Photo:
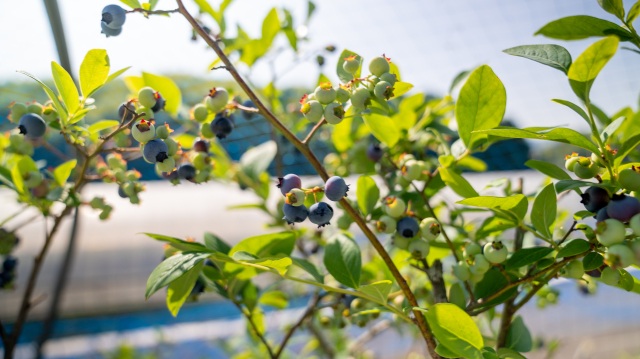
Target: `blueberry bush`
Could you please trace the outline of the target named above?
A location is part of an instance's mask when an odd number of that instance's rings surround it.
[[[196,17],[178,0],[176,9],[159,10],[155,1],[122,0],[126,7],[114,4],[104,7],[100,23],[105,36],[127,36],[126,19],[130,16],[176,15],[175,21],[186,20],[218,57],[210,66],[231,75],[238,87],[226,88],[214,84],[200,103],[183,103],[180,90],[170,78],[147,73],[124,78],[132,94],[118,109],[119,118],[87,123],[84,117],[97,106],[91,96],[128,69],[111,72],[106,49],[89,50],[78,71],[79,88],[61,66],[52,61],[54,89],[25,72],[42,86],[50,100],[46,103],[13,103],[9,119],[15,126],[0,137],[0,179],[2,186],[15,192],[18,202],[38,209],[51,224],[24,291],[24,299],[10,332],[0,325],[6,358],[11,358],[32,304],[34,287],[46,253],[63,219],[76,207],[89,206],[107,220],[113,208],[100,197],[88,199],[81,192],[89,181],[112,182],[120,195],[136,205],[144,189],[139,173],[127,162],[140,157],[154,165],[158,174],[177,185],[183,182],[232,181],[255,194],[256,203],[238,205],[233,210],[262,212],[270,218],[269,229],[232,245],[213,233],[204,233],[201,242],[151,233],[146,235],[165,244],[165,258],[149,276],[146,291],[147,298],[166,286],[166,305],[172,314],[204,292],[213,292],[234,304],[246,319],[249,344],[229,349],[246,357],[364,356],[369,340],[390,327],[421,340],[432,358],[519,358],[534,348],[532,337],[518,311],[533,298],[542,306],[554,302],[558,292],[548,282],[557,277],[570,278],[592,291],[598,283],[640,293],[640,283],[626,269],[640,264],[640,179],[638,112],[628,106],[610,116],[591,103],[590,91],[599,73],[620,48],[640,53],[640,37],[632,25],[640,13],[640,1],[625,10],[620,0],[598,1],[603,10],[614,15],[620,24],[589,16],[570,16],[547,23],[536,33],[557,40],[597,39],[574,59],[563,46],[552,44],[518,46],[504,51],[552,67],[565,76],[578,101],[553,99],[586,121],[591,131],[586,135],[566,127],[501,127],[506,105],[506,88],[488,64],[458,75],[450,87],[458,96],[429,97],[415,92],[386,54],[366,61],[354,51],[343,50],[335,67],[339,84],[321,74],[315,89],[302,96],[299,104],[287,103],[273,82],[262,88],[250,85],[237,66],[250,68],[274,53],[276,36],[286,37],[287,51],[297,52],[304,38],[294,31],[295,20],[287,9],[273,8],[264,19],[260,38],[252,38],[239,26],[235,38],[226,34],[225,10],[231,1],[225,0],[216,9],[205,0],[194,0],[200,10]],[[525,165],[549,177],[535,192],[524,193],[522,181],[503,180],[491,184],[502,196],[484,195],[465,178],[465,171],[484,172],[487,164],[473,156],[499,141],[513,138],[552,141],[573,145],[576,152],[566,155],[565,169],[545,161],[529,160]],[[267,170],[282,144],[271,140],[247,151],[238,162],[231,160],[224,148],[225,138],[233,133],[238,115],[248,120],[259,114],[312,165],[318,176],[310,178],[291,173],[272,179]],[[45,146],[55,132],[76,149],[77,156],[52,169],[32,160],[34,146]],[[1,288],[12,289],[18,263],[11,253],[18,242],[17,233],[0,228]],[[295,295],[309,300],[305,310],[279,331],[269,331],[265,319],[265,308],[286,309]],[[585,209],[569,215],[556,205],[560,196],[570,196],[584,205]],[[316,141],[330,141],[332,152],[320,160],[309,146]],[[163,110],[181,125],[175,130],[155,118]],[[296,334],[309,340],[294,349],[288,345]],[[358,337],[351,337],[350,324],[367,329]],[[308,22],[315,6],[309,1]],[[322,65],[325,61],[320,53],[315,60]]]

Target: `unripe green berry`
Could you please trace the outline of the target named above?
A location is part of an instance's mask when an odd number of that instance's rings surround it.
[[[393,97],[393,86],[389,83],[385,81],[379,81],[375,86],[373,90],[375,96],[379,98],[379,99],[386,100],[392,97]]]
[[[311,122],[319,122],[322,118],[324,114],[324,109],[322,105],[318,101],[312,100],[306,102],[302,104],[301,111],[306,118]]]
[[[142,144],[144,144],[152,140],[156,137],[156,132],[154,124],[144,120],[141,120],[132,126],[131,131],[133,138]]]
[[[616,244],[609,247],[605,256],[606,262],[613,268],[625,268],[635,263],[635,256],[633,252],[627,245],[623,244]]]
[[[384,215],[380,217],[376,223],[376,228],[378,232],[390,234],[395,232],[397,224],[397,221],[393,218],[389,216],[385,215]]]
[[[197,104],[193,107],[192,112],[193,119],[197,121],[198,122],[203,122],[207,119],[209,112],[207,106],[201,103]]]
[[[596,228],[596,237],[599,242],[605,246],[609,247],[615,244],[621,243],[624,241],[626,233],[625,227],[623,223],[615,219],[610,218],[603,221],[597,223]]]
[[[474,262],[472,267],[476,272],[484,274],[485,273],[490,269],[491,265],[489,261],[487,259],[484,254],[476,254],[474,257]]]
[[[149,122],[153,120],[155,117],[155,115],[151,108],[145,107],[139,107],[137,111],[138,115],[139,113],[141,115],[137,118],[140,120],[144,120]]]
[[[196,169],[197,170],[201,171],[205,169],[205,167],[209,165],[211,161],[211,159],[208,154],[209,153],[201,152],[196,152],[192,157],[192,163]]]
[[[343,68],[347,73],[354,74],[357,72],[360,67],[360,62],[357,56],[351,56],[344,59]]]
[[[153,88],[149,87],[144,87],[139,90],[138,95],[138,101],[141,106],[151,109],[156,103],[156,95],[155,97],[156,92]]]
[[[458,263],[453,265],[452,268],[453,273],[459,280],[464,281],[468,280],[470,278],[471,274],[470,268],[469,268],[468,264],[464,261],[459,261]]]
[[[482,248],[480,245],[475,242],[470,242],[465,245],[463,252],[463,256],[468,259],[473,259],[477,254],[481,254],[482,252]]]
[[[10,107],[10,111],[9,118],[11,121],[16,123],[19,122],[20,118],[24,115],[28,113],[27,105],[26,105],[22,103],[15,103]]]
[[[337,95],[331,84],[327,82],[321,84],[316,88],[314,92],[316,100],[322,104],[329,104],[336,100]]]
[[[345,111],[341,104],[333,102],[326,106],[324,113],[324,117],[329,124],[337,124],[342,122],[344,115]]]
[[[380,81],[385,81],[387,82],[393,87],[397,81],[397,77],[396,74],[393,74],[388,72],[379,76]]]
[[[628,168],[620,171],[618,175],[618,181],[621,187],[629,191],[640,191],[640,172],[637,171],[635,166],[634,168]]]
[[[296,207],[303,205],[306,198],[306,194],[302,189],[298,188],[292,188],[285,196],[285,203],[289,204]]]
[[[415,160],[405,162],[400,169],[402,175],[404,179],[408,181],[412,181],[417,180],[420,176],[422,172],[422,166]]]
[[[383,56],[379,56],[381,57],[377,57],[373,58],[369,64],[369,70],[373,75],[377,76],[381,76],[381,75],[390,71],[390,66],[388,60]]]
[[[485,244],[484,249],[484,255],[486,259],[490,262],[495,264],[499,264],[503,262],[507,259],[508,252],[507,248],[503,245],[501,241],[488,242],[490,243]]]
[[[170,133],[174,131],[169,127],[168,123],[166,123],[162,126],[158,126],[156,129],[156,136],[161,139],[166,139],[168,138]]]
[[[159,172],[170,173],[175,169],[175,161],[173,157],[168,157],[168,158],[161,162],[156,162],[156,168]]]
[[[382,208],[385,213],[391,217],[397,218],[405,214],[406,209],[406,205],[404,201],[400,198],[395,196],[388,196],[383,200],[383,204]]]
[[[340,103],[344,103],[348,101],[350,99],[351,95],[350,91],[346,88],[344,86],[340,85],[336,91],[336,100]]]
[[[357,88],[351,97],[351,102],[352,106],[358,110],[364,110],[369,106],[371,102],[370,98],[371,96],[369,90],[365,88]]]
[[[229,94],[225,88],[213,88],[205,99],[205,104],[208,109],[213,113],[217,113],[223,110],[226,106],[229,100]]]
[[[576,154],[575,152],[570,155],[567,155],[565,158],[565,168],[573,173],[575,164],[577,163],[580,158],[577,153]]]
[[[610,267],[605,267],[602,271],[602,273],[600,279],[603,283],[613,286],[617,286],[620,280],[621,276],[619,271]]]
[[[429,252],[430,247],[429,243],[425,240],[419,239],[413,239],[409,245],[408,250],[411,254],[413,258],[418,259],[425,259]]]
[[[577,279],[581,279],[585,272],[583,266],[583,262],[579,260],[574,260],[570,262],[569,262],[565,268],[564,267],[563,275],[569,278]]]
[[[166,144],[168,149],[167,154],[170,157],[174,156],[178,151],[179,147],[179,145],[173,138],[169,137],[165,139],[164,140],[165,144]]]
[[[592,178],[599,173],[599,167],[596,163],[592,162],[590,158],[585,157],[581,157],[578,161],[573,167],[574,172],[577,177],[584,179],[588,179]]]
[[[108,167],[113,171],[120,169],[121,170],[126,170],[126,160],[125,162],[121,155],[113,153],[111,153],[107,155],[106,159]]]
[[[425,240],[430,241],[435,239],[441,232],[441,226],[435,218],[431,217],[427,217],[422,220],[420,224],[421,235]]]
[[[630,219],[629,224],[629,226],[632,230],[635,236],[636,236],[640,237],[640,213],[635,215]]]
[[[392,238],[392,242],[395,247],[402,250],[408,250],[409,246],[413,241],[412,239],[401,236],[402,235],[395,234]]]
[[[35,102],[30,104],[27,107],[27,112],[39,115],[42,115],[43,113],[44,108],[43,107],[40,103]]]
[[[205,138],[210,139],[215,137],[215,135],[211,129],[211,127],[209,123],[202,123],[200,127],[200,133],[203,138]]]

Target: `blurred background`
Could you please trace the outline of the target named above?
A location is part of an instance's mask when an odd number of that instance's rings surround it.
[[[243,333],[244,327],[234,308],[218,303],[214,295],[205,295],[199,303],[187,305],[176,319],[169,316],[160,293],[145,302],[144,289],[148,275],[163,258],[161,245],[138,233],[149,232],[199,239],[207,230],[232,243],[264,231],[259,211],[227,211],[229,206],[252,202],[252,194],[220,183],[174,187],[165,182],[149,181],[140,206],[133,206],[118,196],[114,186],[94,184],[87,187],[87,199],[99,194],[116,207],[109,222],[100,222],[96,213],[82,210],[75,254],[57,319],[44,352],[50,358],[133,357],[135,352],[164,357],[227,357],[223,344],[231,335]],[[569,110],[549,100],[556,98],[576,100],[564,76],[555,70],[501,52],[516,45],[559,42],[532,35],[547,22],[564,16],[584,14],[615,20],[593,1],[520,0],[442,1],[325,0],[316,4],[317,8],[309,24],[296,23],[296,32],[309,35],[297,55],[285,52],[274,54],[251,69],[240,68],[256,86],[265,86],[277,72],[276,85],[293,98],[314,87],[321,72],[337,81],[334,68],[339,52],[348,48],[368,59],[383,53],[398,65],[404,79],[414,84],[414,90],[439,96],[446,94],[452,81],[459,72],[489,63],[507,88],[507,118],[518,127],[564,125],[587,131],[587,125]],[[58,0],[71,67],[75,73],[89,48],[107,48],[112,70],[132,65],[127,75],[136,75],[143,71],[172,76],[182,90],[185,105],[198,103],[210,87],[231,82],[225,70],[209,71],[215,56],[201,40],[193,41],[190,27],[179,15],[145,18],[139,14],[129,15],[121,36],[105,38],[100,32],[100,10],[111,2]],[[557,305],[539,312],[533,305],[525,310],[525,320],[538,340],[557,339],[557,358],[640,358],[640,298],[608,287],[585,299],[570,281],[556,283],[563,289]],[[50,81],[50,60],[60,61],[43,1],[38,0],[0,1],[0,130],[12,125],[5,119],[12,101],[46,100],[39,87],[15,70],[26,71]],[[591,97],[608,115],[627,105],[637,106],[640,86],[640,62],[637,54],[621,49],[595,82]],[[522,163],[529,157],[562,163],[566,149],[537,143],[516,141],[483,154],[490,169],[505,171],[467,177],[478,188],[499,177],[521,178],[532,188],[543,181],[543,177],[523,170]],[[17,355],[31,358],[48,310],[66,246],[70,223],[66,223],[52,248],[35,292],[42,302],[35,307]],[[0,291],[0,320],[12,321],[32,259],[41,244],[44,222],[25,212],[17,219],[30,222],[19,231],[22,241],[15,254],[21,259],[16,291]],[[234,24],[239,23],[251,36],[258,36],[263,17],[273,7],[287,7],[296,19],[306,18],[307,1],[276,1],[234,0],[226,11],[230,37],[234,35]],[[271,139],[264,121],[257,120],[242,127],[223,145],[235,160],[249,147]],[[95,98],[100,107],[90,115],[95,119],[115,118],[118,106],[129,94],[121,80],[108,86]],[[311,175],[309,166],[296,154],[284,151],[282,159],[285,171]],[[0,220],[19,210],[10,192],[0,190]],[[269,320],[275,324],[294,318],[307,301],[303,300]],[[576,57],[593,39],[561,43]],[[380,357],[394,357],[384,343],[402,343],[402,339],[389,334],[380,344]],[[148,180],[154,180],[153,167],[140,162],[140,169]],[[159,0],[158,9],[175,9],[174,1]],[[326,155],[332,148],[320,144],[316,151]],[[320,52],[324,58],[324,69],[315,59]],[[42,151],[41,156],[55,164],[56,159]],[[322,50],[330,45],[338,49],[333,52]],[[544,358],[547,351],[531,355]],[[626,9],[636,1],[625,0]],[[281,35],[275,41],[287,42]]]

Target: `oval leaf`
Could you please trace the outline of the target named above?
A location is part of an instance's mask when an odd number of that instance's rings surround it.
[[[364,122],[375,137],[380,141],[389,147],[392,147],[396,144],[400,137],[400,130],[395,125],[391,118],[387,116],[372,113],[364,116],[363,117]]]
[[[361,269],[361,255],[360,248],[354,240],[342,233],[338,233],[329,239],[325,247],[324,262],[325,266],[330,274],[339,282],[351,288],[359,288]]]
[[[526,58],[543,64],[552,67],[561,71],[567,73],[572,62],[571,54],[562,46],[551,44],[542,44],[540,45],[524,45],[502,50],[506,53],[512,55]]]
[[[69,73],[60,65],[52,60],[51,64],[52,76],[57,89],[69,113],[72,114],[76,112],[79,108],[79,95],[75,84]]]
[[[535,228],[549,240],[552,236],[550,227],[556,219],[557,207],[557,199],[554,184],[548,184],[538,195],[534,201],[531,213],[531,221]]]
[[[364,215],[366,216],[372,211],[380,197],[380,191],[376,183],[371,177],[367,176],[362,176],[357,180],[356,194],[358,206]]]
[[[586,101],[589,95],[590,89],[596,77],[609,60],[613,57],[617,50],[619,42],[618,37],[610,36],[591,45],[576,59],[569,70],[568,75],[571,87],[579,98]]]
[[[168,258],[155,268],[148,278],[145,296],[147,299],[158,290],[161,288],[166,286],[186,273],[197,264],[207,258],[210,255],[207,253],[179,253]]]
[[[543,247],[534,247],[532,248],[527,248],[521,249],[517,251],[509,258],[505,264],[506,269],[517,269],[521,267],[529,265],[538,261],[546,256],[553,251],[553,248]]]
[[[204,261],[200,261],[183,275],[169,284],[167,291],[166,302],[167,307],[172,315],[176,317],[180,309],[191,293],[202,269],[204,265]]]
[[[571,176],[562,169],[556,165],[548,162],[537,160],[529,160],[525,162],[525,166],[536,170],[552,178],[560,180],[570,180]]]
[[[443,167],[439,167],[439,172],[442,179],[454,192],[462,197],[466,198],[473,197],[478,197],[478,194],[468,181],[463,177],[452,170]]]
[[[109,75],[110,65],[109,58],[105,49],[92,49],[87,52],[80,67],[79,76],[80,85],[82,94],[86,98],[90,97],[92,93],[103,85],[106,81]]]
[[[562,18],[551,22],[545,25],[534,34],[536,35],[540,34],[554,39],[571,40],[575,40],[584,39],[590,37],[602,37],[611,35],[615,35],[624,41],[628,41],[632,39],[632,34],[623,28],[609,21],[585,15],[576,15]]]
[[[471,317],[456,305],[448,303],[439,303],[431,307],[426,313],[426,317],[435,337],[445,348],[463,358],[475,358],[482,359],[481,349],[483,348],[484,344],[483,338],[479,329]]]
[[[473,131],[491,129],[497,127],[503,119],[506,107],[506,92],[502,83],[489,66],[483,65],[473,71],[460,91],[459,98],[456,105],[455,112],[460,137],[468,148],[473,148],[473,142],[482,137],[482,135],[472,134]]]
[[[58,185],[63,186],[66,182],[70,176],[72,171],[77,165],[77,160],[73,159],[66,162],[56,167],[53,172],[53,176],[55,180]]]
[[[590,244],[586,240],[580,239],[574,239],[565,244],[560,250],[557,255],[557,258],[561,258],[568,257],[583,253],[590,249]]]

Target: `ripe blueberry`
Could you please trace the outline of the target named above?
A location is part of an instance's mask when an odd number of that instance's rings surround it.
[[[210,111],[214,113],[217,113],[223,110],[226,106],[229,100],[229,94],[225,88],[212,88],[209,93],[207,97],[205,97],[205,104]]]
[[[383,156],[384,152],[378,143],[371,143],[368,147],[366,153],[367,156],[371,161],[376,162],[380,161],[380,160]]]
[[[13,272],[16,268],[18,263],[18,259],[16,257],[12,256],[6,256],[3,263],[3,270],[7,272]]]
[[[231,133],[233,129],[233,123],[230,118],[222,114],[218,114],[215,119],[211,123],[210,127],[212,131],[218,139],[223,139],[227,137]]]
[[[607,206],[607,213],[609,217],[626,223],[636,214],[640,213],[640,202],[637,198],[625,195],[614,195]]]
[[[194,151],[199,152],[207,152],[209,151],[209,147],[210,145],[208,140],[198,138],[194,143],[193,147]]]
[[[250,111],[242,111],[242,116],[243,116],[245,120],[249,121],[256,117],[258,114],[254,112]],[[252,100],[245,100],[242,105],[245,107],[250,108],[254,108],[256,107]]]
[[[154,95],[156,101],[155,105],[151,107],[151,110],[155,113],[164,110],[166,104],[166,100],[163,98],[159,92],[155,92]]]
[[[131,103],[130,102],[126,102],[122,104],[121,105],[118,110],[118,114],[121,121],[121,122],[126,123],[130,121],[134,118],[135,114],[135,109]]]
[[[119,6],[114,4],[110,4],[103,8],[101,22],[108,27],[112,29],[117,29],[122,27],[125,22],[126,18],[126,10]]]
[[[185,179],[189,181],[193,181],[196,175],[196,168],[192,164],[187,162],[188,163],[184,163],[179,166],[177,171],[180,178]]]
[[[420,230],[420,226],[418,222],[415,218],[411,217],[402,217],[397,223],[396,229],[398,233],[402,236],[406,238],[412,238],[416,236]]]
[[[309,210],[303,205],[299,206],[295,206],[291,205],[285,203],[283,209],[284,215],[283,220],[287,221],[288,224],[300,223],[307,219],[309,215]]]
[[[325,202],[319,202],[312,205],[309,209],[309,219],[312,223],[317,224],[319,228],[324,226],[330,224],[330,221],[333,216],[333,208]]]
[[[28,138],[32,139],[36,139],[43,136],[46,130],[46,124],[44,120],[40,116],[36,114],[29,113],[22,116],[19,121],[19,133],[24,135]]]
[[[381,57],[377,57],[373,58],[369,64],[369,71],[374,75],[379,77],[380,76],[390,71],[390,67],[389,62],[387,58],[383,56],[379,56]]]
[[[585,207],[588,211],[596,213],[601,209],[607,206],[608,201],[609,203],[610,197],[608,191],[602,188],[595,186],[591,186],[581,195],[581,199],[580,203],[584,204]]]
[[[488,242],[490,243],[485,244],[484,249],[484,255],[487,260],[492,263],[497,264],[504,262],[507,258],[508,252],[507,248],[503,245],[501,241]]]
[[[325,186],[325,196],[329,199],[333,201],[338,201],[347,196],[347,192],[349,189],[349,185],[347,185],[342,177],[337,176],[333,176],[326,181]]]
[[[598,211],[595,217],[596,218],[596,222],[601,222],[605,220],[610,218],[607,212],[607,208],[605,207]]]
[[[294,174],[288,174],[283,177],[277,179],[279,180],[277,187],[280,188],[281,192],[285,197],[288,192],[295,188],[301,188],[301,181],[300,177]]]
[[[163,141],[159,139],[153,139],[145,144],[143,148],[143,157],[147,162],[151,163],[162,162],[168,158],[168,148],[167,144]]]

